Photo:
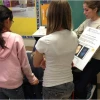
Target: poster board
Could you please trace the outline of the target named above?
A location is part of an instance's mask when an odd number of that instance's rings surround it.
[[[37,29],[36,23],[36,19],[34,18],[24,18],[18,17],[20,18],[14,18],[14,22],[11,28],[12,31],[19,34],[23,36],[32,36],[32,32],[33,34]]]
[[[45,25],[46,27],[47,23],[47,16],[49,4],[42,4],[41,7],[41,22],[42,26]]]
[[[0,0],[0,2],[3,2],[1,3],[0,4],[1,4],[6,6],[12,10],[14,18],[13,21],[14,19],[14,23],[12,24],[11,31],[19,34],[23,36],[32,36],[32,33],[36,31],[37,30],[37,26],[36,13],[36,9],[35,2],[37,1],[33,0]]]
[[[89,62],[92,57],[96,51],[99,47],[100,45],[100,30],[90,27],[86,27],[86,28],[82,34],[79,39],[79,44],[76,50],[76,54],[75,54],[73,62],[75,67],[76,67],[81,70],[83,70],[88,62]]]

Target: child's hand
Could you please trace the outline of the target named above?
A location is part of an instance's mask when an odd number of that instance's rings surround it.
[[[35,75],[34,75],[33,80],[34,81],[29,83],[32,85],[36,85],[40,82],[39,81]]]
[[[74,63],[73,62],[71,63],[72,67],[74,67]]]

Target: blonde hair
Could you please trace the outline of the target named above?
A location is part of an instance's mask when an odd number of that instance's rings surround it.
[[[58,0],[54,1],[51,1],[51,2],[48,9],[47,20],[47,34],[49,34],[59,30],[61,28],[71,30],[72,23],[71,16],[71,11],[69,3],[68,4],[67,0]]]

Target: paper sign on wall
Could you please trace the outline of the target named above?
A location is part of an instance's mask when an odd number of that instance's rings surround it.
[[[41,17],[42,25],[47,25],[47,15],[49,4],[44,4],[42,5],[41,6]]]

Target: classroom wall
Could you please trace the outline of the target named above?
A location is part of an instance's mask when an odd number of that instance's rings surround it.
[[[14,23],[12,25],[11,30],[14,32],[19,34],[23,36],[30,36],[37,30],[36,19],[37,18],[27,18],[29,17],[25,18],[21,17],[23,18],[19,17],[21,18],[16,18],[16,17],[12,20],[14,20]]]
[[[29,46],[33,47],[35,42],[35,39],[33,38],[29,39],[31,38],[25,38],[24,40],[23,38],[25,46]]]
[[[85,17],[83,13],[83,0],[68,0],[69,4],[70,4],[72,13],[73,27],[75,30],[85,19]]]

